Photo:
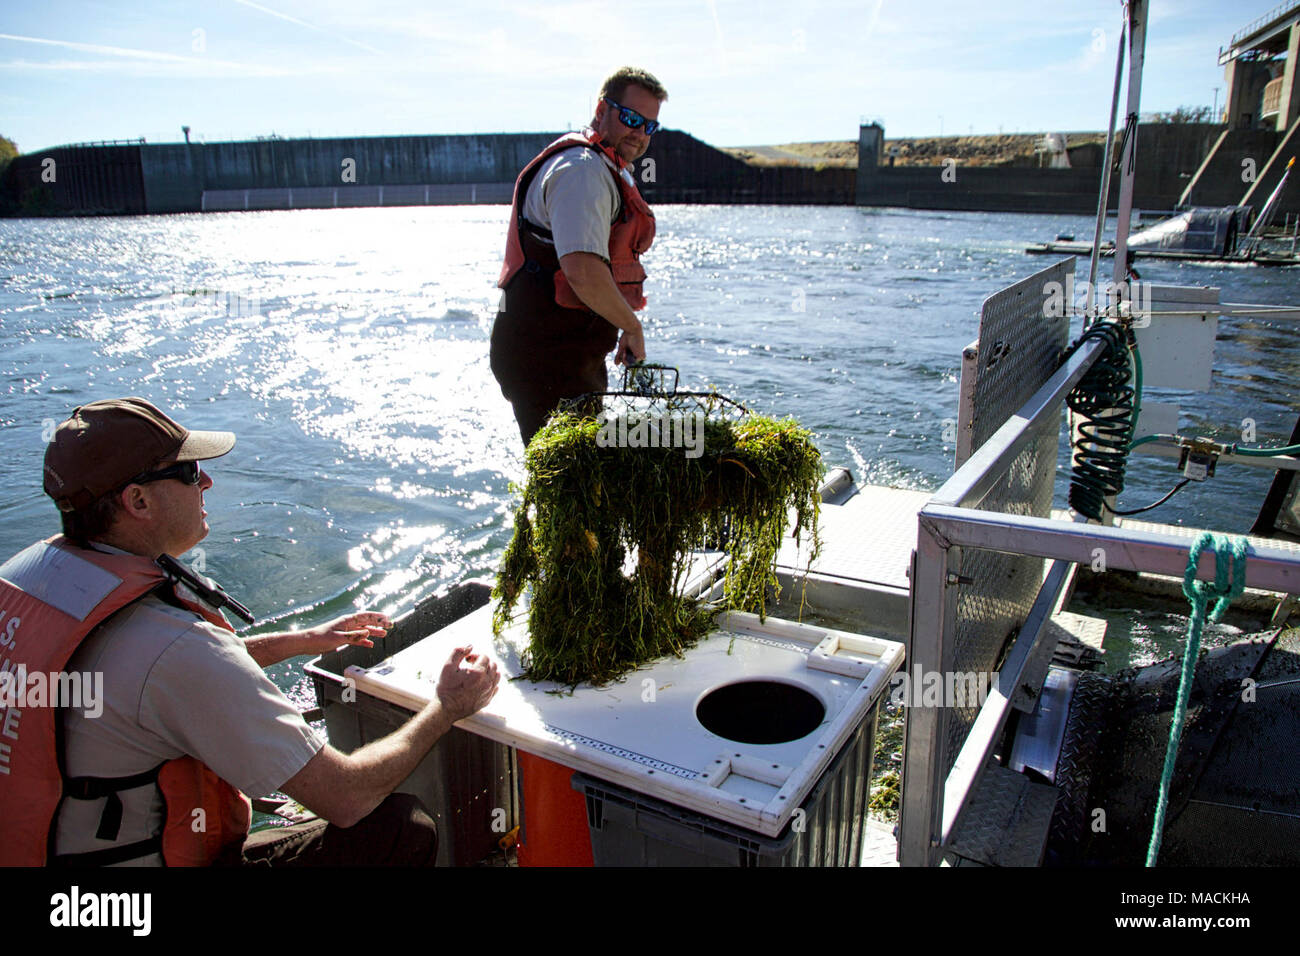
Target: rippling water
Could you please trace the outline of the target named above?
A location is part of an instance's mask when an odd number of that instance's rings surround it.
[[[263,618],[322,619],[356,603],[399,612],[439,586],[492,571],[510,532],[511,482],[522,478],[519,435],[488,367],[486,353],[508,209],[481,206],[242,213],[135,218],[0,221],[0,550],[7,554],[57,529],[57,514],[39,487],[44,432],[81,402],[124,394],[142,394],[191,427],[235,430],[240,443],[210,469],[216,484],[206,495],[211,534],[203,546],[207,569]],[[960,349],[975,337],[982,299],[1049,262],[1023,253],[1024,242],[1092,231],[1088,218],[809,207],[666,207],[658,209],[660,234],[649,256],[647,341],[651,359],[681,367],[684,387],[714,387],[764,413],[792,414],[813,430],[828,463],[849,465],[861,481],[933,490],[951,473],[952,447],[942,442],[944,419],[955,418]],[[1247,416],[1255,420],[1260,443],[1285,441],[1300,408],[1300,325],[1229,318],[1221,323],[1214,394],[1182,394],[1184,430],[1229,435]],[[1214,483],[1187,488],[1151,517],[1242,532],[1250,525],[1270,479],[1262,471],[1225,465]],[[1225,301],[1300,302],[1297,271],[1144,262],[1144,280],[1222,286]],[[1138,456],[1122,505],[1153,502],[1177,479],[1170,463]]]

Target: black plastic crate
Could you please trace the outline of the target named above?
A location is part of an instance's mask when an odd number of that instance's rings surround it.
[[[438,865],[474,865],[488,858],[498,847],[498,841],[519,822],[518,776],[513,748],[453,727],[435,746],[397,790],[418,796],[429,810],[439,830]],[[312,680],[332,746],[348,753],[399,728],[413,716],[412,711],[367,694],[344,682],[345,669],[354,665],[370,667],[488,603],[491,589],[480,583],[468,583],[429,599],[395,622],[391,633],[372,648],[350,646],[324,654],[308,663],[305,669]]]

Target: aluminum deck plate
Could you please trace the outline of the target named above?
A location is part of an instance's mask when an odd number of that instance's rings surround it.
[[[630,789],[768,836],[778,836],[857,725],[867,718],[903,659],[902,643],[832,629],[734,613],[718,619],[719,628],[680,658],[663,658],[633,672],[625,681],[598,688],[583,684],[573,690],[553,683],[512,680],[522,672],[520,657],[527,644],[526,626],[519,624],[493,638],[489,604],[371,668],[349,667],[345,673],[362,692],[416,711],[432,698],[441,666],[454,646],[469,644],[492,653],[504,677],[495,699],[482,711],[458,723],[461,728]],[[738,743],[708,732],[695,717],[697,703],[716,687],[747,680],[769,680],[801,687],[816,696],[826,709],[822,724],[802,738],[779,744]]]
[[[823,505],[821,519],[822,550],[809,571],[822,575],[896,588],[907,592],[909,587],[908,572],[912,552],[916,546],[918,527],[917,514],[934,493],[867,485],[859,487],[859,492],[842,505]],[[800,546],[787,537],[777,557],[777,566],[801,575],[807,563],[807,553],[811,543],[806,537]]]
[[[957,832],[947,848],[952,854],[988,866],[1039,866],[1042,861],[1058,792],[1055,787],[1032,782],[1028,777],[1000,766],[990,766],[985,771],[960,821]]]
[[[862,844],[859,865],[863,867],[898,867],[897,850],[897,840],[893,831],[893,825],[876,820],[868,819],[863,829]]]
[[[1118,527],[1152,533],[1196,539],[1207,530],[1178,525],[1173,525],[1123,518],[1117,518],[1115,523]],[[1245,535],[1252,546],[1260,546],[1300,555],[1300,544],[1278,538],[1267,538]]]

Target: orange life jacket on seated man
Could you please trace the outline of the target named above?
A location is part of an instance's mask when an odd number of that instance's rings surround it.
[[[0,566],[0,675],[0,755],[0,865],[109,864],[161,852],[166,865],[208,865],[232,845],[243,845],[252,818],[249,800],[198,760],[188,756],[166,762],[143,774],[119,778],[65,778],[62,767],[60,709],[47,699],[44,706],[17,707],[17,682],[22,675],[60,673],[83,640],[113,614],[155,590],[221,628],[233,630],[218,611],[178,594],[167,575],[152,559],[136,555],[111,554],[77,547],[60,536],[30,546]],[[108,799],[97,836],[115,840],[122,806],[116,792],[142,786],[155,781],[165,801],[166,817],[162,834],[139,843],[56,858],[53,853],[55,820],[62,799]]]

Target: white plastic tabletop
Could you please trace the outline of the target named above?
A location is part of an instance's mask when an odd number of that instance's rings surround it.
[[[580,683],[576,688],[517,679],[528,635],[522,623],[493,638],[489,604],[371,668],[349,667],[345,674],[364,693],[416,710],[433,698],[438,674],[452,647],[468,643],[493,655],[502,671],[502,686],[489,706],[457,726],[629,789],[771,836],[777,836],[843,744],[869,714],[902,660],[903,646],[897,642],[769,618],[761,624],[755,615],[733,613],[719,618],[719,628],[680,658],[662,658],[633,672],[624,681],[599,687]],[[822,724],[800,739],[774,744],[737,743],[706,730],[696,717],[696,706],[706,694],[724,685],[753,679],[792,684],[813,694],[826,709]]]

